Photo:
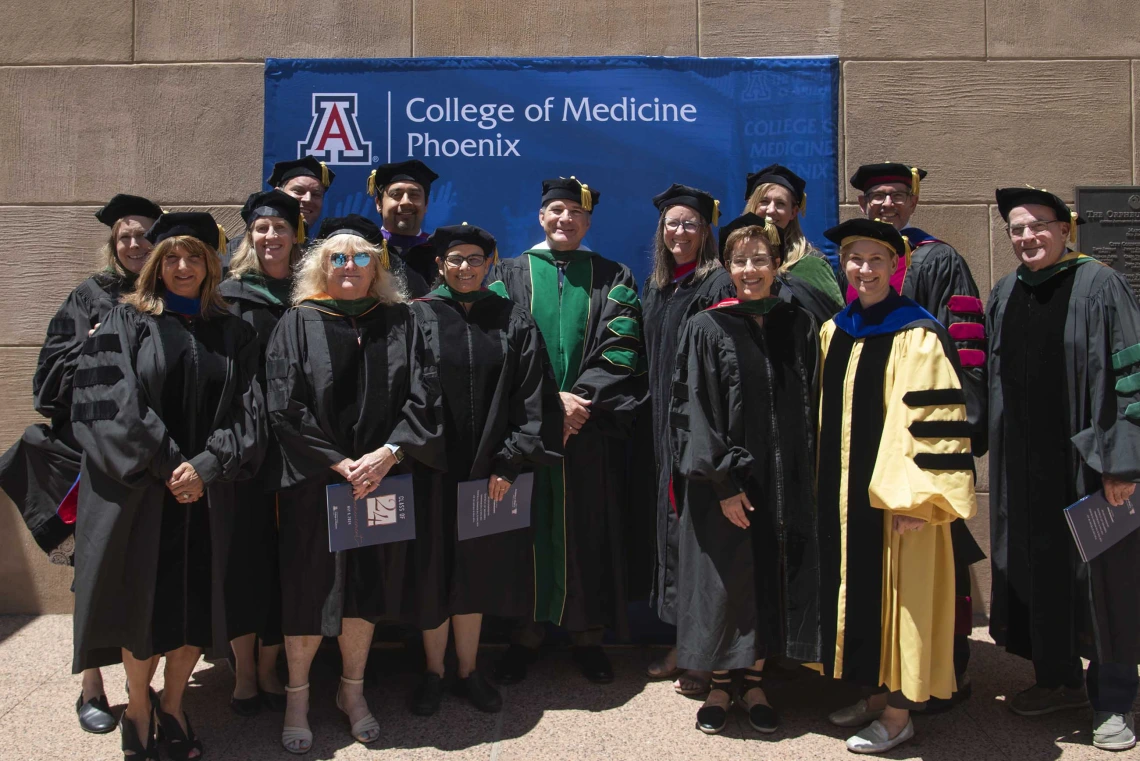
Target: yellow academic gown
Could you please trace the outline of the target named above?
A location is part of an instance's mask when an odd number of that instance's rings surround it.
[[[956,687],[953,663],[955,592],[950,521],[971,518],[976,510],[966,406],[957,374],[946,353],[947,339],[937,322],[908,299],[893,295],[866,322],[857,301],[822,327],[823,369],[819,465],[823,629],[825,670],[838,678],[872,687],[883,686],[919,703],[934,697],[949,698]],[[894,515],[912,516],[927,521],[921,529],[901,535],[893,530]]]

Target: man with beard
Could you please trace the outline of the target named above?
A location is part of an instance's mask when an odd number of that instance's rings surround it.
[[[427,209],[431,185],[439,177],[421,161],[413,160],[381,165],[369,175],[368,193],[375,196],[376,209],[382,219],[382,231],[392,257],[390,263],[391,271],[406,283],[409,295],[414,298],[426,296],[429,285],[437,275],[434,252],[427,242],[429,236],[421,229]]]

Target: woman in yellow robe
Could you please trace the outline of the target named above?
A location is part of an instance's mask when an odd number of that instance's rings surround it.
[[[972,517],[976,509],[969,432],[965,402],[945,332],[932,315],[891,289],[889,279],[900,257],[910,253],[905,240],[890,224],[863,219],[849,221],[825,233],[839,245],[846,276],[859,298],[822,327],[822,368],[818,482],[824,669],[829,675],[864,686],[870,696],[830,716],[839,727],[870,725],[847,741],[850,751],[880,754],[914,736],[909,714],[932,696],[948,699],[955,688],[953,653],[955,601],[950,522]]]

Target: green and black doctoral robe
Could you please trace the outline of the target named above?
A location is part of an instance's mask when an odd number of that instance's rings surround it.
[[[1135,482],[1140,479],[1140,309],[1124,277],[1093,259],[1069,253],[1061,263],[1036,274],[1022,267],[995,285],[987,312],[990,432],[992,597],[989,629],[997,643],[1013,654],[1036,660],[1071,660],[1076,654],[1103,663],[1140,664],[1140,533],[1132,533],[1090,563],[1082,564],[1062,511],[1071,503],[1102,488],[1102,473]]]
[[[70,552],[55,552],[73,534],[73,524],[66,523],[58,514],[59,507],[79,476],[81,451],[71,430],[70,414],[73,376],[79,353],[91,330],[104,319],[124,292],[133,288],[134,278],[107,271],[89,277],[70,293],[49,323],[46,337],[38,357],[33,382],[33,401],[36,411],[51,420],[50,424],[35,424],[28,427],[19,441],[0,458],[0,485],[21,512],[25,522],[40,547],[61,563],[70,561]]]
[[[590,251],[555,252],[545,249],[532,249],[496,265],[487,279],[530,312],[543,335],[559,389],[591,400],[590,418],[580,431],[568,439],[562,466],[538,469],[532,510],[535,552],[536,592],[534,621],[555,623],[575,632],[608,625],[624,635],[627,629],[625,566],[623,534],[628,472],[624,443],[633,430],[636,414],[646,399],[645,359],[641,341],[641,305],[632,276],[627,267]]]
[[[699,279],[690,271],[664,288],[656,288],[649,277],[643,287],[643,322],[648,365],[652,426],[645,429],[652,440],[654,475],[651,481],[641,478],[640,483],[651,483],[654,490],[654,517],[656,532],[654,571],[650,602],[661,620],[671,624],[677,624],[676,606],[678,561],[678,514],[672,492],[673,458],[669,420],[669,404],[680,336],[690,317],[735,294],[735,289],[727,272],[721,266]]]
[[[329,553],[326,486],[345,480],[331,468],[345,459],[355,460],[389,443],[400,447],[406,456],[388,475],[413,474],[417,538],[426,537],[432,514],[438,513],[441,471],[445,469],[442,428],[437,409],[440,391],[438,369],[406,304],[383,304],[370,299],[344,303],[321,297],[307,300],[286,311],[272,334],[267,351],[267,406],[282,456],[278,498],[279,553],[282,584],[282,623],[284,636],[340,634],[342,618],[388,619],[416,623],[419,610],[418,585],[431,590],[435,580],[416,577],[411,540]]]
[[[258,346],[255,331],[232,314],[188,318],[168,310],[157,316],[142,314],[132,306],[121,305],[110,311],[95,334],[85,342],[75,370],[71,421],[83,454],[76,527],[74,645],[74,672],[118,662],[124,647],[140,660],[190,644],[221,654],[229,649],[224,600],[226,562],[236,509],[234,480],[252,476],[259,466],[266,431],[262,390],[257,381]],[[183,461],[192,464],[207,488],[202,498],[191,505],[178,504],[165,483]]]
[[[481,613],[511,618],[527,618],[534,609],[534,561],[531,531],[523,529],[460,541],[457,534],[457,491],[460,481],[487,480],[493,473],[513,483],[522,472],[562,463],[562,411],[543,339],[528,311],[491,291],[478,291],[468,311],[445,286],[411,305],[415,318],[439,364],[442,399],[442,414],[448,472],[442,477],[442,510],[434,515],[425,535],[415,542],[418,572],[436,584],[423,595],[425,628],[434,628],[453,615]]]
[[[242,507],[235,517],[227,575],[226,606],[230,640],[253,632],[267,645],[280,644],[282,640],[280,619],[281,589],[278,566],[276,504],[277,477],[280,472],[280,454],[275,435],[269,430],[262,466],[256,477],[235,483],[238,500]],[[265,356],[270,336],[277,323],[288,307],[292,278],[274,279],[255,273],[248,273],[239,280],[226,279],[218,289],[230,305],[230,311],[256,330],[259,350],[258,381],[265,388]]]
[[[677,664],[684,669],[717,670],[751,667],[757,659],[778,655],[807,662],[819,661],[821,651],[817,514],[814,489],[819,328],[813,317],[806,311],[775,298],[743,303],[733,297],[693,317],[685,326],[676,360],[670,407],[679,519],[680,548],[677,578]],[[744,493],[754,508],[747,531],[735,525],[724,516],[719,501]]]

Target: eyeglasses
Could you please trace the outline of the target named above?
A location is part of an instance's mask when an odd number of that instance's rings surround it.
[[[773,264],[773,258],[769,256],[760,255],[749,258],[742,257],[738,258],[732,258],[729,263],[731,268],[740,269],[746,269],[749,263],[756,269],[768,267]]]
[[[875,192],[868,195],[869,202],[873,204],[884,204],[889,197],[893,204],[900,205],[910,198],[911,193],[898,191],[900,192]]]
[[[335,268],[342,268],[346,266],[350,258],[357,266],[362,268],[368,266],[373,256],[367,252],[361,252],[350,255],[342,252],[332,254],[329,258]]]
[[[1027,225],[1007,226],[1007,230],[1011,238],[1019,238],[1024,237],[1027,232],[1035,236],[1045,231],[1048,225],[1062,220],[1049,220],[1047,221],[1036,221]]]
[[[700,223],[696,221],[683,221],[672,218],[665,218],[665,228],[673,232],[682,229],[687,233],[695,233],[700,230]]]
[[[445,256],[445,262],[447,266],[454,268],[459,268],[466,262],[470,268],[477,268],[482,266],[486,261],[487,257],[482,254],[474,254],[466,257],[456,254]]]

